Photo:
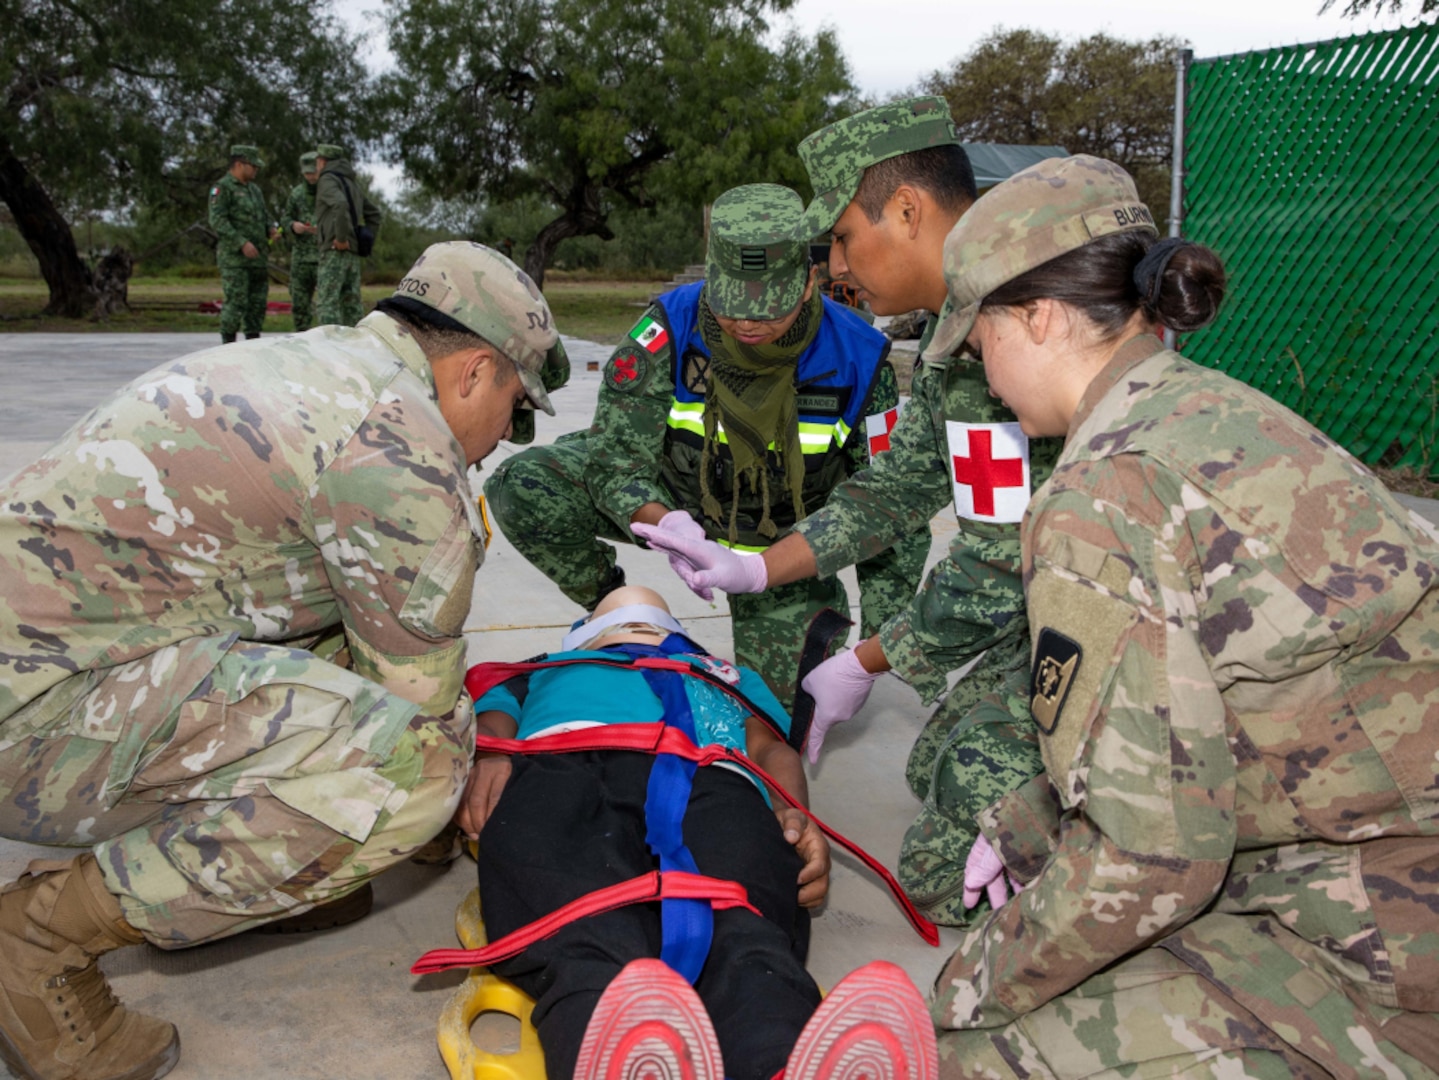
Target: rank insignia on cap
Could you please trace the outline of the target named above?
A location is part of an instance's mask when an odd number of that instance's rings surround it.
[[[1034,657],[1031,678],[1031,710],[1037,724],[1045,734],[1053,734],[1082,659],[1082,647],[1069,637],[1050,628],[1044,628],[1040,633]]]
[[[605,369],[605,382],[612,389],[623,392],[628,392],[636,389],[643,383],[648,372],[648,356],[640,350],[631,349],[614,356]]]
[[[743,271],[755,273],[763,272],[769,269],[767,249],[763,247],[743,246],[740,250],[740,264]]]

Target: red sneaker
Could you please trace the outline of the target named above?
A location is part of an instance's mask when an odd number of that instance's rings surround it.
[[[929,1012],[919,992],[904,971],[890,962],[874,961],[850,973],[828,995],[806,1025],[788,1060],[783,1080],[935,1080],[938,1076],[937,1044]]]
[[[658,959],[641,959],[630,962],[604,991],[589,1022],[576,1064],[575,1080],[723,1080],[724,1071],[715,1031],[703,1004],[687,981]]]

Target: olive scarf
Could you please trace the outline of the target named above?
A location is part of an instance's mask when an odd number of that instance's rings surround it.
[[[699,306],[702,341],[712,354],[706,397],[705,432],[700,467],[701,511],[712,520],[724,520],[720,503],[710,490],[711,467],[718,440],[718,429],[722,425],[735,467],[735,489],[728,517],[729,540],[736,543],[739,494],[742,482],[760,494],[764,511],[757,529],[762,536],[775,537],[778,531],[770,516],[770,495],[767,447],[774,442],[785,487],[790,494],[797,520],[804,516],[802,490],[805,469],[798,428],[795,377],[798,360],[817,335],[822,317],[822,299],[817,288],[791,327],[775,343],[750,347],[723,333],[704,294]]]

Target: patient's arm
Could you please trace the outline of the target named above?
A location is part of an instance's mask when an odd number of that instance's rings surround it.
[[[787,841],[794,845],[804,864],[798,878],[800,905],[814,908],[822,903],[829,888],[830,854],[827,840],[809,817],[799,810],[787,805],[781,797],[774,793],[772,802]],[[771,776],[802,804],[808,806],[807,783],[799,755],[758,718],[751,715],[746,722],[747,755]]]
[[[511,774],[511,764],[509,754],[477,751],[468,777],[463,795],[453,818],[455,825],[471,839],[478,839],[479,832],[493,810]],[[512,739],[518,730],[516,720],[505,712],[490,710],[477,715],[477,733]]]

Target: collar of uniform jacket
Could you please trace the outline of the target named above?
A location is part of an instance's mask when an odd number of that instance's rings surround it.
[[[1066,433],[1066,441],[1081,426],[1097,404],[1126,373],[1139,364],[1165,349],[1163,342],[1152,334],[1144,333],[1123,343],[1111,359],[1090,383],[1083,394]]]
[[[433,371],[420,346],[398,321],[381,312],[372,312],[357,324],[357,329],[367,330],[377,335],[397,354],[402,363],[424,383],[433,399],[438,400]]]

